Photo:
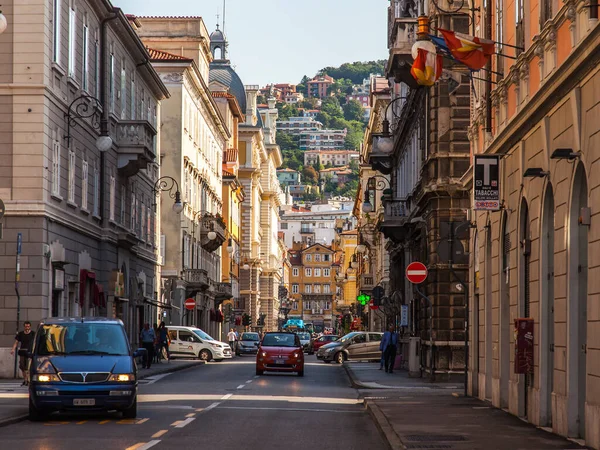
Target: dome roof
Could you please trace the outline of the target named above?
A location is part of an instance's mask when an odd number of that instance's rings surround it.
[[[209,82],[215,81],[229,88],[229,93],[235,96],[240,106],[242,113],[246,113],[246,94],[244,86],[240,78],[230,65],[228,61],[218,62],[214,61],[210,64],[209,77]]]
[[[216,28],[218,29],[211,33],[210,38],[209,38],[211,42],[218,41],[225,41],[225,37],[223,33],[220,29]]]

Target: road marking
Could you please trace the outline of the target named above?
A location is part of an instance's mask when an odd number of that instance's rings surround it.
[[[196,409],[196,412],[200,412],[204,411],[204,408],[200,408]]]
[[[127,448],[126,450],[136,450],[140,448],[140,447],[146,443],[143,442],[141,442]]]
[[[239,389],[241,389],[245,387],[245,385],[240,385],[236,388]]]
[[[253,377],[255,378],[255,379],[260,377],[257,375]]]
[[[135,423],[139,425],[144,423],[148,421],[150,419],[148,418],[143,418],[145,419],[140,419]]]
[[[227,406],[223,406],[218,409],[228,409],[251,410],[272,410],[279,411],[302,412],[316,412],[339,413],[358,413],[362,414],[365,411],[346,410],[324,409],[298,408],[287,408],[265,407],[257,407]]]
[[[50,422],[44,423],[44,425],[49,426],[53,426],[66,425],[70,423],[69,421],[61,421],[59,422]]]
[[[160,440],[153,440],[146,443],[141,443],[143,444],[139,447],[135,447],[135,450],[146,450],[152,447],[161,442]]]
[[[139,380],[138,382],[143,385],[149,385],[154,383],[158,381],[167,376],[171,375],[171,373],[167,373],[163,374],[159,374],[155,375]]]
[[[191,417],[195,417],[195,413],[189,413],[191,414],[187,414],[186,417],[190,418]]]
[[[111,422],[111,420],[103,420],[105,421],[101,421],[97,424],[101,425]]]
[[[76,424],[78,425],[85,424],[87,421],[84,420],[84,421],[77,422]]]
[[[219,405],[220,405],[220,402],[216,402],[214,403],[213,403],[204,409],[204,411],[208,411],[215,408]]]
[[[168,432],[168,430],[161,430],[159,431],[150,437],[152,437],[154,439],[158,438],[162,436]]]
[[[135,424],[137,421],[134,419],[123,419],[116,422],[118,424]]]
[[[229,393],[229,394],[224,395],[221,400],[226,400],[230,398],[233,394]]]
[[[356,399],[329,397],[313,397],[291,396],[255,395],[230,394],[233,396],[226,398],[234,400],[257,401],[266,401],[307,403],[324,404],[363,404],[363,399]],[[138,396],[138,403],[160,403],[157,407],[163,407],[163,403],[168,402],[174,402],[181,401],[185,402],[202,401],[223,401],[224,395],[184,394],[154,394],[152,395],[146,395]]]
[[[254,380],[247,380],[246,383],[250,383]]]
[[[181,421],[176,425],[175,424],[175,428],[182,428],[184,427],[195,420],[195,418],[188,418],[188,419]]]

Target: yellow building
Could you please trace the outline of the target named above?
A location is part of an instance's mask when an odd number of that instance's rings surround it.
[[[335,267],[336,253],[333,247],[316,244],[307,247],[306,244],[297,243],[289,253],[292,271],[290,279],[291,287],[289,296],[291,310],[287,318],[297,318],[313,324],[315,331],[321,332],[326,328],[333,328],[335,322],[336,276],[337,272]]]

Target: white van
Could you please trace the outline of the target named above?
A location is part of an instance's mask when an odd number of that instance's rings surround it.
[[[199,328],[186,326],[167,326],[170,341],[169,350],[171,358],[198,358],[207,361],[213,360],[218,361],[222,361],[223,359],[232,357],[232,352],[230,346],[214,339]]]

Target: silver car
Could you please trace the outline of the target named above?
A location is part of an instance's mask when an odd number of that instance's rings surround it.
[[[299,332],[295,333],[297,334],[300,340],[304,352],[308,352],[308,347],[310,343],[311,337],[310,333],[308,332]]]
[[[380,349],[380,345],[383,335],[381,332],[352,332],[335,341],[320,347],[317,353],[317,359],[321,360],[327,363],[334,361],[341,364],[346,360],[375,360],[380,361],[382,353]]]

